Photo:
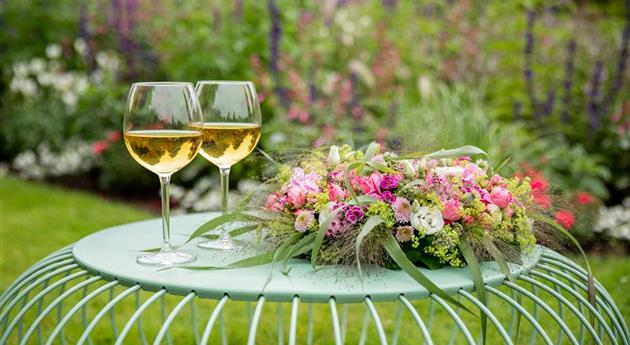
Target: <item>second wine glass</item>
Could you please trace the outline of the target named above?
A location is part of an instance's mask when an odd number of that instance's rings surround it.
[[[251,153],[260,139],[262,119],[258,98],[254,85],[248,81],[199,81],[196,86],[197,95],[200,102],[205,122],[192,127],[203,132],[203,142],[200,152],[202,156],[219,168],[221,177],[222,211],[225,215],[228,211],[229,176],[231,167]],[[240,246],[231,238],[227,227],[223,226],[218,240],[204,241],[197,244],[203,248],[229,250],[235,249]]]

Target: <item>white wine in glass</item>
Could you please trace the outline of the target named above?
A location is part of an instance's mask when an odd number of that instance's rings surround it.
[[[125,111],[123,130],[125,144],[132,158],[142,166],[158,175],[161,187],[162,217],[162,227],[163,243],[159,252],[146,254],[137,257],[137,262],[144,265],[167,266],[191,262],[197,258],[192,254],[174,250],[171,244],[170,235],[169,202],[169,186],[171,175],[187,165],[197,154],[203,141],[201,131],[192,128],[190,124],[203,122],[199,103],[191,83],[166,82],[133,83],[129,94]]]
[[[203,142],[200,153],[205,158],[219,168],[221,177],[222,205],[222,211],[225,215],[228,211],[229,176],[231,167],[246,157],[254,150],[261,136],[261,114],[257,94],[253,83],[246,81],[199,81],[196,86],[196,90],[206,122],[194,124],[190,127],[203,132]],[[203,248],[229,250],[240,247],[230,236],[226,226],[223,226],[219,239],[199,242],[198,246]]]

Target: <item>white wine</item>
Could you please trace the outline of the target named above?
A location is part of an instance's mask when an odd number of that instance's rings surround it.
[[[185,166],[194,158],[200,147],[202,140],[202,132],[195,130],[132,130],[124,133],[124,140],[128,150],[133,158],[140,164],[152,172],[159,174],[172,174]]]
[[[200,152],[202,156],[212,163],[221,168],[228,168],[249,155],[258,143],[261,133],[261,128],[260,124],[254,123],[239,123],[208,122],[201,124],[191,124],[190,128],[200,130],[203,134],[203,141]]]

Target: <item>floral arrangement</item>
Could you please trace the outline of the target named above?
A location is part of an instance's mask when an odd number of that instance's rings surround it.
[[[226,222],[235,220],[248,221],[247,225],[231,232],[237,234],[258,229],[266,240],[274,243],[274,250],[220,267],[190,267],[197,269],[234,268],[283,261],[286,273],[289,258],[302,257],[310,260],[313,266],[324,264],[356,264],[360,273],[362,264],[401,269],[431,292],[464,309],[469,310],[431,282],[416,266],[423,266],[433,269],[447,265],[458,267],[469,265],[480,301],[485,302],[485,289],[479,261],[496,260],[508,279],[512,279],[508,263],[521,263],[521,255],[529,253],[550,229],[555,229],[577,243],[567,230],[562,217],[556,222],[546,185],[540,185],[528,176],[502,177],[487,160],[470,158],[487,155],[481,149],[471,146],[425,154],[398,155],[393,152],[380,152],[379,144],[371,143],[365,151],[353,150],[348,146],[333,146],[328,150],[314,150],[294,163],[281,165],[277,176],[266,183],[267,189],[260,212],[246,213],[242,206],[234,212],[212,219],[193,233],[189,240],[199,236],[217,236],[204,234]],[[487,322],[482,314],[482,327]]]

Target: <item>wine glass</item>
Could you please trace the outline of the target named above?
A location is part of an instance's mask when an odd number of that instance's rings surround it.
[[[250,154],[258,143],[261,133],[261,113],[257,94],[253,83],[246,81],[199,81],[196,86],[196,91],[202,110],[205,122],[193,128],[203,131],[203,142],[200,153],[205,158],[219,168],[221,177],[222,209],[223,214],[228,213],[229,174],[232,166]],[[218,240],[204,241],[197,244],[203,248],[229,250],[239,248],[238,244],[232,240],[227,229],[224,225]]]
[[[169,201],[169,184],[171,175],[185,166],[195,157],[202,143],[202,133],[198,130],[191,128],[191,124],[203,122],[202,113],[192,84],[185,82],[142,82],[133,84],[129,93],[125,110],[123,130],[125,144],[132,158],[145,168],[157,174],[160,180],[161,189],[162,227],[163,243],[159,252],[137,256],[137,262],[144,265],[167,266],[190,262],[196,259],[195,255],[173,250],[170,240]]]

